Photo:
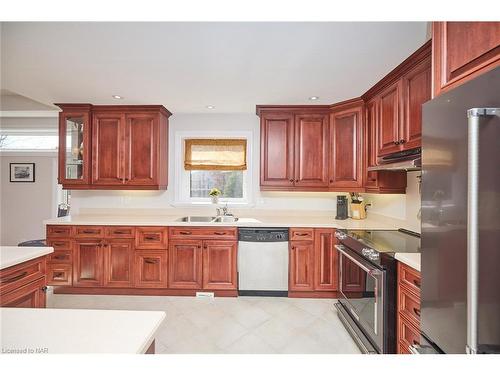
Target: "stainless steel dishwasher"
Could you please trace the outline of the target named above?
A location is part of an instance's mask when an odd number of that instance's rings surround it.
[[[238,259],[239,291],[239,295],[268,296],[287,296],[288,292],[288,265],[289,261],[288,250],[288,228],[239,228]]]

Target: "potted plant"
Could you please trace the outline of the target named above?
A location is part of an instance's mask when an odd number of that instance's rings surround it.
[[[223,193],[217,188],[212,188],[209,193],[209,195],[211,199],[213,204],[217,204],[219,200],[219,196]]]

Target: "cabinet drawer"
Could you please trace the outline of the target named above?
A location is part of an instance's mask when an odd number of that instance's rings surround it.
[[[78,238],[100,238],[104,237],[104,227],[100,226],[76,226],[75,229],[75,237]]]
[[[420,325],[420,313],[421,315],[420,306],[420,300],[416,296],[409,292],[403,287],[400,286],[398,289],[399,293],[399,304],[398,308],[399,312],[403,315],[417,327]]]
[[[135,249],[167,249],[168,245],[168,229],[165,227],[137,227],[135,235]]]
[[[135,236],[135,228],[133,227],[123,227],[113,226],[111,227],[105,227],[105,237],[108,238],[134,238]]]
[[[296,241],[299,240],[313,240],[314,236],[314,232],[313,228],[291,228],[290,231],[290,240]]]
[[[233,227],[219,227],[215,228],[207,227],[172,227],[169,231],[169,238],[172,239],[226,239],[237,240],[237,228]]]
[[[48,263],[72,263],[73,258],[72,254],[72,250],[55,250],[54,252],[48,255]]]
[[[398,338],[399,348],[401,346],[409,352],[409,347],[412,345],[418,345],[420,342],[420,332],[399,313],[398,324]]]
[[[73,232],[73,227],[69,225],[57,226],[52,225],[48,225],[47,227],[47,231],[46,232],[47,238],[67,238],[72,236]]]
[[[35,280],[44,277],[46,272],[46,262],[45,257],[41,257],[4,269],[0,271],[0,293],[2,294],[11,290],[17,289],[22,286]]]
[[[71,240],[63,239],[50,239],[52,240],[47,240],[47,246],[53,247],[55,251],[62,250],[71,250],[72,248],[71,244]]]
[[[0,307],[25,308],[44,308],[46,305],[46,281],[45,277],[41,277],[27,284],[22,285],[14,290],[2,295],[0,303]]]
[[[413,292],[419,296],[420,295],[421,281],[420,273],[416,270],[408,266],[403,263],[399,262],[398,265],[398,276],[400,284],[406,286],[409,290]]]
[[[60,286],[60,285],[71,286],[72,284],[72,266],[69,264],[47,264],[47,285]]]

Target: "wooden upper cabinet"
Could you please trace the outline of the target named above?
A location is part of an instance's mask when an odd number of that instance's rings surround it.
[[[314,290],[334,291],[338,290],[338,255],[337,251],[334,247],[336,240],[334,236],[335,229],[330,228],[326,229],[315,229],[314,250],[315,265],[314,280]]]
[[[294,173],[294,128],[293,115],[289,113],[277,114],[266,114],[261,115],[261,160],[260,183],[261,187],[288,187],[293,186],[295,176]]]
[[[225,241],[205,240],[203,243],[203,288],[206,289],[219,290],[223,289],[228,290],[237,290],[237,241]]]
[[[360,99],[357,104],[344,109],[334,110],[331,115],[330,128],[330,170],[329,186],[334,188],[341,189],[345,188],[357,190],[363,188],[363,183],[362,168],[363,164],[362,141],[362,126],[363,104]]]
[[[399,151],[400,129],[400,124],[402,111],[401,107],[402,103],[401,86],[401,81],[396,81],[379,94],[379,118],[377,132],[377,143],[378,141],[377,155],[380,156]]]
[[[125,132],[126,136],[125,151],[125,183],[128,185],[154,185],[158,184],[158,175],[159,171],[158,167],[160,147],[159,118],[159,114],[137,113],[127,113],[125,120],[126,127]]]
[[[121,185],[125,183],[125,179],[123,166],[125,149],[123,141],[125,138],[125,128],[124,117],[120,112],[112,113],[103,112],[103,113],[96,112],[93,116],[92,137],[92,184],[97,185]]]
[[[403,76],[402,82],[403,88],[403,97],[404,119],[401,125],[400,138],[400,144],[402,149],[410,149],[421,146],[422,126],[422,104],[431,99],[431,58],[429,57],[416,66]]]
[[[91,106],[86,104],[76,105],[72,105],[56,104],[64,110],[59,113],[59,155],[58,180],[59,184],[77,186],[85,186],[90,183],[91,169],[90,149],[91,139]]]
[[[500,65],[500,22],[433,22],[432,28],[433,52],[433,96],[437,96],[446,91],[460,85],[477,76]]]
[[[295,173],[294,184],[298,187],[328,187],[328,114],[298,114],[295,118]]]
[[[129,106],[101,106],[69,104],[57,104],[63,111],[60,115],[59,181],[63,184],[63,188],[82,189],[142,189],[153,190],[166,189],[168,181],[168,118],[171,114],[162,106],[157,105]],[[65,145],[66,139],[71,139],[71,145]],[[92,150],[91,159],[89,150]]]

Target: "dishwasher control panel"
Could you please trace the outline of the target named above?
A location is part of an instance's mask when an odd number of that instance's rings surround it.
[[[238,235],[239,241],[246,242],[287,242],[289,238],[289,234],[288,228],[239,228]]]

